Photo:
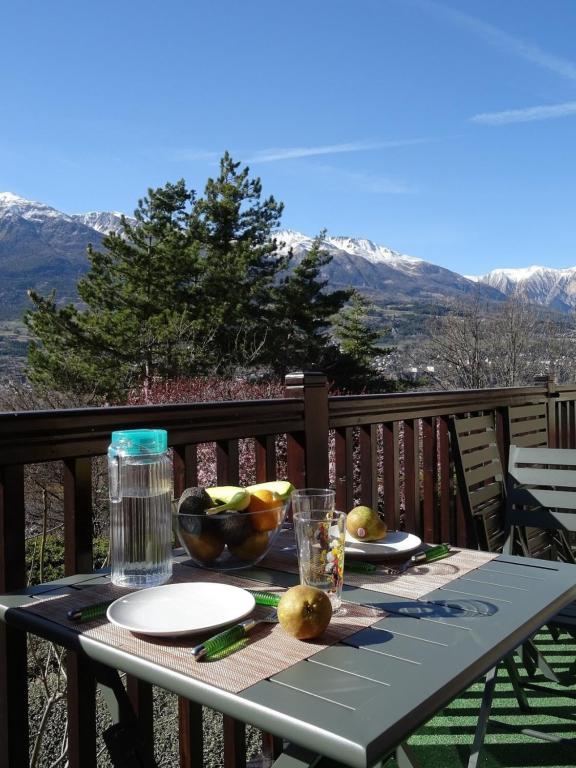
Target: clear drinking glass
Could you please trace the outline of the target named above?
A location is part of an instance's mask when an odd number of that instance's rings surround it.
[[[327,514],[335,511],[335,491],[327,488],[306,488],[293,491],[291,496],[292,510],[293,514],[300,513],[323,512]]]
[[[328,594],[334,611],[340,608],[343,582],[346,514],[340,511],[311,510],[304,512],[295,512],[294,522],[297,544],[300,578],[300,583],[321,589]]]

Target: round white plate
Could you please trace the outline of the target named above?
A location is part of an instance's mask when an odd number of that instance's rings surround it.
[[[170,584],[143,589],[116,600],[107,608],[107,617],[110,622],[135,633],[162,636],[174,636],[207,632],[238,621],[246,616],[255,608],[255,598],[244,589],[230,585],[206,582]]]
[[[358,556],[374,558],[395,556],[405,554],[409,554],[418,549],[421,545],[421,539],[414,534],[398,531],[390,531],[386,537],[380,540],[368,542],[361,541],[356,539],[346,532],[345,554],[348,556]]]

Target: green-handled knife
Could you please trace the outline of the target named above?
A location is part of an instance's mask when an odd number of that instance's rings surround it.
[[[443,544],[436,545],[424,551],[420,551],[416,553],[410,558],[409,563],[410,565],[414,565],[431,562],[447,557],[451,551],[450,544],[446,543],[441,543]]]
[[[449,544],[444,543],[442,544],[433,546],[426,550],[420,550],[413,555],[399,567],[381,565],[381,568],[388,573],[395,575],[402,573],[411,567],[422,564],[436,561],[451,555],[451,548]],[[378,570],[379,564],[356,560],[351,561],[345,561],[345,571],[369,574],[376,573]]]
[[[75,609],[71,609],[67,614],[67,618],[71,621],[81,622],[90,621],[105,615],[108,607],[115,599],[100,602]]]
[[[273,608],[266,616],[256,619],[249,619],[233,626],[213,636],[196,646],[192,648],[192,654],[197,660],[205,657],[209,658],[213,655],[217,655],[239,641],[247,636],[250,631],[260,623],[278,623],[278,618],[276,608]]]
[[[419,551],[412,555],[409,560],[400,567],[399,572],[401,573],[412,567],[429,563],[445,558],[451,554],[450,544],[444,543],[429,548],[429,549]]]

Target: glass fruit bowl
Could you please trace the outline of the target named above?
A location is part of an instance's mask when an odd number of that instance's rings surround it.
[[[179,541],[195,564],[201,567],[220,570],[231,570],[253,566],[265,557],[282,527],[290,501],[277,500],[267,508],[256,511],[241,511],[227,510],[212,514],[192,514],[178,511],[174,516],[174,527]]]

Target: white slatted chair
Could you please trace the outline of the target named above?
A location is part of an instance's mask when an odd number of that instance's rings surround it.
[[[575,564],[575,558],[566,534],[576,532],[576,449],[528,448],[510,445],[506,497],[506,539],[503,551],[510,553],[513,549],[514,529],[519,527],[533,526],[550,531],[553,554],[559,559]],[[551,626],[567,631],[576,639],[576,604],[572,603],[556,615]]]

